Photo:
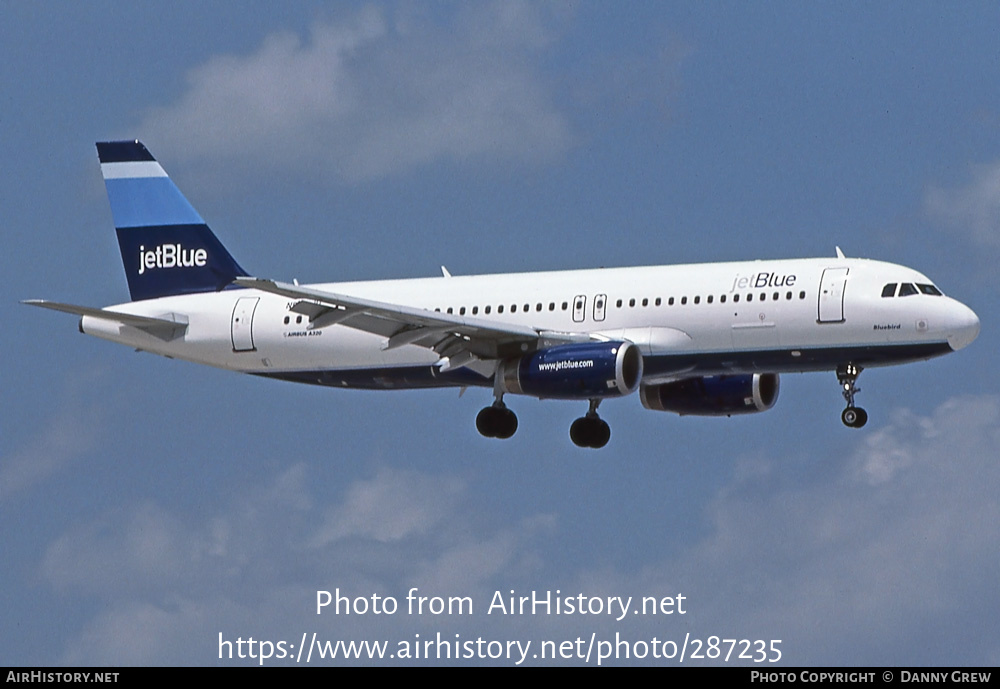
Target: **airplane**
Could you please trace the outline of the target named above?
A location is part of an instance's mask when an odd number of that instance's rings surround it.
[[[80,332],[160,355],[269,378],[340,388],[391,389],[491,387],[495,401],[477,414],[476,428],[485,437],[505,439],[515,434],[519,420],[503,401],[508,394],[587,402],[589,411],[572,423],[569,437],[579,447],[599,448],[607,445],[612,431],[597,411],[603,400],[637,394],[646,410],[715,416],[762,412],[775,406],[782,372],[834,371],[846,403],[841,422],[854,429],[866,425],[868,412],[855,405],[856,382],[863,369],[925,360],[966,347],[979,335],[980,321],[972,309],[942,293],[929,278],[910,268],[881,261],[846,257],[838,246],[834,257],[463,276],[452,276],[443,265],[441,277],[303,285],[253,277],[240,266],[139,140],[96,143],[132,301],[102,308],[31,299],[23,303],[78,315]]]

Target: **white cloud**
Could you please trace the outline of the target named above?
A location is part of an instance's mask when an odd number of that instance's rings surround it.
[[[194,520],[154,504],[145,504],[72,529],[50,545],[43,564],[44,579],[66,598],[75,594],[107,601],[107,609],[89,619],[67,646],[66,663],[215,663],[217,634],[298,638],[304,625],[337,638],[404,638],[432,628],[499,638],[569,638],[593,632],[632,639],[681,635],[781,639],[784,661],[795,664],[983,664],[999,656],[1000,640],[992,613],[1000,603],[997,591],[1000,507],[994,488],[1000,483],[1000,397],[951,398],[926,417],[898,409],[889,424],[837,452],[819,453],[824,469],[788,481],[784,460],[756,455],[740,460],[729,483],[705,506],[703,538],[667,561],[650,552],[631,572],[593,552],[565,561],[556,547],[574,526],[568,515],[494,515],[476,508],[465,480],[388,467],[347,486],[326,504],[316,498],[307,466],[292,466],[263,488],[247,490],[209,515]],[[492,591],[557,589],[568,595],[687,596],[687,617],[630,616],[621,622],[601,618],[484,616]],[[395,595],[402,601],[412,585],[423,595],[472,596],[479,612],[463,619],[313,615],[315,589],[336,586],[350,596]]]
[[[942,220],[951,227],[969,236],[971,240],[977,244],[991,248],[1000,247],[1000,161],[991,164],[972,166],[971,171],[971,181],[964,187],[953,189],[930,188],[925,195],[925,208],[932,217]]]
[[[530,515],[513,524],[491,525],[467,503],[467,487],[458,478],[383,468],[371,479],[355,481],[325,508],[311,492],[305,465],[294,465],[263,487],[246,490],[210,515],[196,519],[152,502],[113,512],[93,522],[73,527],[48,546],[41,567],[42,578],[62,596],[102,600],[107,607],[86,621],[79,634],[67,642],[63,663],[80,664],[214,663],[218,634],[297,639],[306,621],[311,628],[364,633],[420,623],[420,618],[314,617],[316,589],[340,587],[346,596],[403,595],[413,585],[429,595],[477,595],[509,572],[529,569],[541,559],[536,542],[551,532],[551,517]]]
[[[478,599],[482,602],[485,588],[497,584],[505,578],[521,579],[543,569],[544,563],[540,553],[525,548],[525,542],[537,538],[542,539],[556,532],[556,520],[550,515],[539,515],[525,518],[509,527],[502,527],[496,532],[481,538],[459,540],[452,546],[446,548],[432,560],[424,562],[412,573],[411,585],[445,596],[452,592],[462,591],[464,595],[478,594]]]
[[[735,627],[742,633],[784,638],[788,663],[984,663],[1000,644],[990,613],[1000,602],[994,583],[1000,572],[995,554],[1000,548],[1000,506],[994,489],[1000,482],[1000,399],[992,396],[951,399],[926,418],[902,409],[888,426],[863,439],[832,478],[791,488],[771,489],[756,475],[745,489],[734,483],[708,510],[715,532],[681,560],[664,566],[676,579],[699,582],[689,593],[702,607],[699,624]],[[770,470],[780,473],[781,465],[774,461]]]
[[[62,412],[36,432],[34,440],[27,446],[0,460],[0,503],[25,490],[50,478],[92,449],[97,437],[97,410],[85,408]]]
[[[188,89],[177,103],[149,112],[138,129],[153,143],[186,152],[187,157],[246,161],[265,168],[312,175],[331,175],[348,180],[363,180],[395,174],[441,160],[461,162],[481,155],[519,162],[541,162],[566,150],[572,138],[567,120],[556,110],[535,62],[548,43],[550,31],[542,10],[526,3],[499,2],[460,7],[446,24],[400,10],[391,16],[370,7],[348,19],[314,25],[307,40],[287,31],[268,36],[258,51],[247,56],[217,56],[188,73]]]
[[[311,541],[312,547],[322,547],[345,538],[355,537],[370,538],[380,542],[398,541],[407,537],[425,535],[454,513],[456,501],[464,488],[460,480],[450,478],[426,477],[415,472],[393,471],[383,469],[373,480],[356,482],[349,490],[345,502],[331,508],[318,532]]]
[[[211,627],[214,622],[233,615],[234,610],[228,609],[225,601],[179,601],[169,606],[159,606],[146,601],[130,600],[98,613],[77,638],[70,642],[64,660],[68,666],[102,665],[101,659],[114,659],[113,665],[130,666],[156,664],[184,664],[184,655],[177,653],[178,649],[187,649],[192,631]],[[206,639],[204,643],[208,645],[212,639]]]

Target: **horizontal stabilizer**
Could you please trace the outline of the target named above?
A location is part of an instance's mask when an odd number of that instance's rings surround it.
[[[43,300],[23,300],[24,304],[41,307],[81,316],[86,316],[121,323],[144,331],[162,340],[169,341],[181,336],[187,329],[188,324],[185,317],[174,314],[170,314],[175,320],[129,314],[103,309]]]

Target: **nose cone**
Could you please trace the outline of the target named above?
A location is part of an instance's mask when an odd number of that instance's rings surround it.
[[[949,315],[950,324],[948,338],[949,345],[954,350],[962,349],[975,340],[980,331],[980,322],[978,316],[969,308],[959,302],[954,302]]]

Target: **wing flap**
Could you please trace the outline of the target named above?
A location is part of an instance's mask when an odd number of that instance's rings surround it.
[[[462,316],[328,292],[307,287],[258,278],[242,277],[234,281],[241,286],[299,300],[291,309],[309,316],[312,320],[311,327],[322,327],[334,322],[385,337],[384,350],[411,344],[431,349],[444,358],[467,351],[479,359],[495,359],[538,348],[542,334],[532,327]],[[575,335],[565,341],[577,341],[580,336]]]

